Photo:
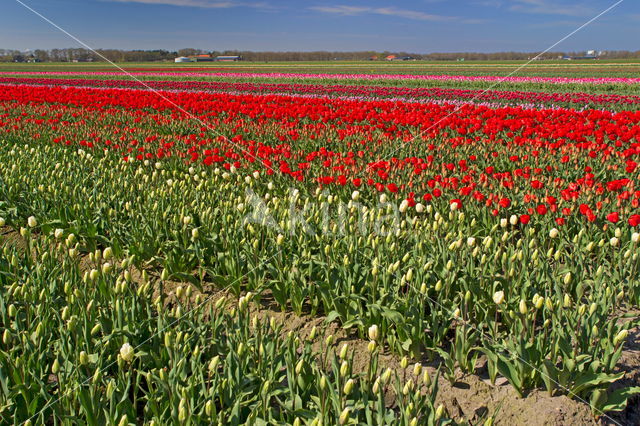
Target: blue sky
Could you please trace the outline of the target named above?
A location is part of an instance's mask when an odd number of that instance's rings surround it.
[[[550,0],[313,0],[306,1],[284,0],[20,0],[92,47],[103,48],[141,49],[194,47],[209,50],[237,49],[244,50],[327,50],[346,51],[350,50],[407,51],[418,53],[453,51],[542,51],[613,4],[615,0],[556,1]],[[619,6],[553,50],[640,50],[640,5],[638,0],[625,0]],[[28,10],[16,0],[0,0],[0,48],[28,49],[81,46]]]

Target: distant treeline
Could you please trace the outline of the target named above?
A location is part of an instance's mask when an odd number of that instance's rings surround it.
[[[258,52],[233,50],[217,51],[209,51],[187,48],[176,51],[160,50],[134,50],[100,49],[95,52],[81,48],[66,48],[62,49],[38,50],[25,52],[7,49],[0,49],[0,62],[95,62],[104,61],[104,57],[113,62],[134,62],[169,61],[179,56],[191,56],[199,54],[208,54],[212,56],[227,55],[241,56],[243,60],[258,62],[287,61],[321,61],[344,60],[368,60],[372,59],[383,60],[390,55],[394,55],[399,58],[408,58],[422,60],[452,61],[459,60],[525,60],[534,58],[538,53],[526,52],[507,52],[485,53],[464,52],[456,53],[433,53],[423,54],[404,52],[378,52],[374,51],[342,52],[319,51],[313,52]],[[640,51],[607,51],[602,54],[603,59],[619,59],[640,58]],[[585,56],[586,52],[549,52],[541,55],[541,59],[557,59],[564,56],[577,57]]]

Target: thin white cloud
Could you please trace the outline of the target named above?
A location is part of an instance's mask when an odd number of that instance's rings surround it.
[[[560,4],[560,3],[547,0],[513,0],[511,5],[509,6],[509,10],[516,12],[535,14],[557,15],[572,16],[583,16],[590,15],[594,13],[593,9],[583,4]]]
[[[263,2],[259,2],[253,3],[233,1],[205,0],[107,0],[109,1],[121,3],[137,3],[153,5],[165,5],[185,7],[203,8],[212,9],[223,9],[239,7],[261,8],[265,9],[270,8],[270,4]]]
[[[505,3],[501,0],[477,0],[472,2],[472,4],[483,7],[487,7],[498,8],[503,6]]]
[[[557,15],[575,17],[582,17],[595,14],[596,10],[592,7],[588,6],[585,2],[577,4],[563,4],[559,2],[551,0],[473,0],[472,4],[482,7],[495,8],[502,9],[518,13],[549,15]]]
[[[453,21],[467,23],[481,23],[481,20],[470,19],[466,19],[458,17],[429,14],[424,12],[393,7],[363,7],[343,5],[337,5],[333,6],[317,6],[309,7],[309,9],[314,11],[345,16],[352,16],[368,14],[391,16],[414,20],[437,22],[451,22]]]
[[[327,13],[343,15],[356,15],[364,13],[369,13],[372,8],[366,7],[358,7],[350,6],[341,5],[337,6],[321,6],[311,7],[308,9],[312,10]]]
[[[428,21],[448,21],[455,20],[458,18],[437,15],[429,14],[423,12],[403,9],[399,9],[392,7],[386,7],[382,8],[375,8],[372,13],[389,16],[395,16],[404,18],[408,19]]]

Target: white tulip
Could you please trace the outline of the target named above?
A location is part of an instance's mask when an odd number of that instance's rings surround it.
[[[103,256],[105,260],[110,260],[113,256],[113,249],[110,247],[106,247],[103,253]]]
[[[621,330],[614,338],[613,342],[615,346],[616,346],[627,339],[628,335],[628,330]]]
[[[131,362],[133,359],[135,354],[134,352],[134,348],[128,343],[124,343],[121,348],[120,351],[120,355],[122,359],[126,362]]]
[[[377,341],[379,337],[379,331],[378,326],[374,324],[368,329],[368,335],[370,339],[370,340]]]

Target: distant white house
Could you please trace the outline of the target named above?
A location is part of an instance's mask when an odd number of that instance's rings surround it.
[[[195,61],[191,58],[187,57],[178,57],[173,61],[176,63],[184,63],[193,62]]]

